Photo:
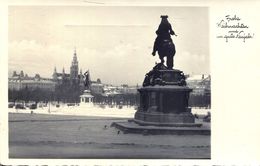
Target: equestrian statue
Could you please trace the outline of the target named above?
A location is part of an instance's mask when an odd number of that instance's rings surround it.
[[[161,18],[161,22],[159,26],[157,32],[156,30],[157,37],[154,43],[154,45],[152,55],[154,56],[156,55],[156,51],[158,51],[159,57],[162,65],[164,62],[164,57],[168,57],[167,58],[166,64],[168,69],[172,69],[173,67],[173,58],[176,52],[174,43],[173,42],[171,38],[171,35],[173,35],[177,36],[173,30],[172,29],[171,25],[168,21],[167,18],[169,17],[166,15],[162,15]]]

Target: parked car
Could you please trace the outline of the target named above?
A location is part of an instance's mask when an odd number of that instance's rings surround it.
[[[8,103],[8,108],[12,108],[16,105],[14,103]]]
[[[68,103],[67,105],[68,107],[71,106],[75,106],[75,103]]]
[[[32,104],[28,107],[31,109],[36,109],[37,108],[37,104]]]
[[[25,109],[24,105],[22,104],[16,104],[15,107],[15,109]]]
[[[207,114],[203,119],[204,122],[211,122],[211,115],[209,111]]]

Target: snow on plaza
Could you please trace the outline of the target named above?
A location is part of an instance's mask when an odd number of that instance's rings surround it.
[[[133,118],[137,108],[136,106],[123,106],[119,110],[119,108],[115,106],[113,107],[106,105],[102,107],[98,105],[82,105],[68,106],[65,104],[61,104],[60,107],[56,107],[56,105],[51,104],[44,107],[42,107],[32,110],[28,109],[21,109],[9,108],[9,112],[12,113],[32,113],[41,114],[65,115],[84,116],[90,116],[111,117],[132,118]],[[203,115],[207,115],[210,110],[211,109],[193,107],[192,109],[192,113],[194,114]]]
[[[126,121],[134,117],[136,111],[135,107],[128,107],[124,106],[120,109],[107,107],[102,109],[98,106],[72,106],[62,105],[58,108],[54,105],[50,105],[32,110],[28,109],[21,109],[9,108],[9,157],[12,158],[97,158],[113,158],[117,159],[122,158],[138,158],[157,159],[161,158],[170,159],[185,159],[189,158],[194,159],[210,159],[210,136],[206,135],[154,135],[132,134],[131,133],[125,134],[114,127],[109,126],[114,122]],[[209,109],[193,109],[192,113],[197,113],[202,115],[206,115]],[[205,124],[210,126],[210,123]]]

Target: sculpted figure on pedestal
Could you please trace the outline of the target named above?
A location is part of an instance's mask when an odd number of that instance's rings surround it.
[[[176,52],[174,43],[173,42],[171,38],[171,35],[173,35],[177,36],[173,30],[172,29],[171,24],[170,24],[167,19],[168,17],[167,15],[165,16],[161,16],[162,19],[157,31],[156,30],[157,37],[154,43],[154,45],[152,55],[154,56],[156,55],[156,51],[158,51],[159,57],[161,61],[162,65],[164,62],[164,57],[168,57],[167,58],[166,64],[168,69],[172,69],[173,67],[173,58]]]

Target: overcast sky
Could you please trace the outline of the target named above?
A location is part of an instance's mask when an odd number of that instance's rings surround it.
[[[177,37],[172,37],[176,47],[176,51],[174,68],[182,70],[187,74],[209,74],[209,40],[208,9],[200,7],[116,7],[106,6],[100,7],[94,6],[90,7],[70,6],[55,6],[49,7],[45,6],[14,6],[9,8],[9,72],[22,70],[30,76],[34,76],[37,73],[44,77],[51,77],[54,67],[60,72],[65,68],[65,72],[69,73],[69,68],[73,57],[74,47],[76,47],[79,66],[83,71],[90,70],[92,80],[100,78],[102,82],[115,84],[119,85],[124,83],[132,85],[141,84],[145,74],[154,67],[155,62],[159,62],[158,56],[153,57],[151,54],[154,40],[156,36],[155,32],[160,22],[160,15],[167,14]]]

